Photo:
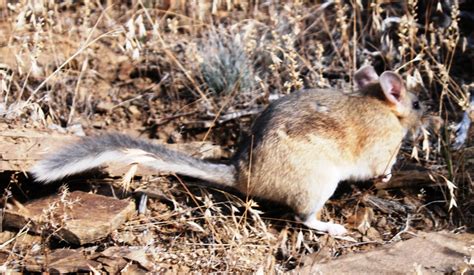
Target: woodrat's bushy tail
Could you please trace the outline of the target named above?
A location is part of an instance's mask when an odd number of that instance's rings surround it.
[[[169,149],[164,146],[150,143],[144,140],[136,139],[120,134],[105,134],[105,135],[82,138],[79,142],[73,143],[62,148],[48,156],[34,165],[30,171],[37,181],[48,182],[59,180],[65,177],[83,172],[92,169],[97,168],[107,163],[118,162],[128,164],[137,163],[157,170],[161,172],[169,172],[201,179],[218,184],[226,186],[233,186],[235,182],[235,169],[232,165],[216,164],[195,158],[180,152]]]

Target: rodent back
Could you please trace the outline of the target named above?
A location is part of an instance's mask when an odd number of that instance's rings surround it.
[[[355,159],[365,151],[374,151],[368,149],[379,144],[385,144],[389,147],[393,147],[400,143],[408,127],[412,126],[419,118],[418,110],[410,111],[408,117],[400,117],[392,110],[391,103],[387,101],[379,83],[375,82],[369,85],[357,93],[353,94],[346,94],[338,90],[330,89],[315,89],[295,92],[270,104],[255,121],[252,127],[251,133],[241,144],[235,156],[234,160],[239,172],[248,170],[250,147],[253,154],[253,161],[259,161],[257,154],[261,154],[263,150],[276,150],[283,134],[285,139],[311,142],[311,138],[325,139],[329,142],[338,144],[343,157]],[[415,96],[410,94],[406,104],[411,104],[417,100]],[[245,171],[241,174],[246,175]]]
[[[385,105],[380,97],[374,97],[368,94],[348,95],[338,90],[328,89],[313,89],[295,92],[270,104],[255,121],[251,129],[251,133],[239,147],[236,157],[241,158],[248,153],[248,148],[252,142],[254,148],[258,148],[261,143],[273,143],[283,131],[289,138],[300,139],[307,139],[309,135],[316,135],[325,138],[344,142],[349,136],[357,134],[365,128],[372,128],[377,127],[388,119],[390,123],[396,123],[396,117]]]

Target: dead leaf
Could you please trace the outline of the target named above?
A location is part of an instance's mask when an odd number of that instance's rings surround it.
[[[371,226],[372,221],[374,217],[374,214],[372,208],[367,207],[357,208],[357,212],[350,216],[347,220],[351,227],[355,228],[364,235],[367,231]]]

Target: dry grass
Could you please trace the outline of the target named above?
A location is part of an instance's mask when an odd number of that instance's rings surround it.
[[[278,221],[262,216],[256,204],[226,193],[193,187],[189,194],[183,186],[158,185],[168,194],[165,200],[152,200],[147,213],[130,222],[102,245],[142,245],[148,248],[159,269],[182,266],[184,271],[280,272],[296,267],[305,255],[326,246],[331,248],[330,257],[389,241],[412,222],[413,229],[430,230],[459,227],[472,221],[472,162],[461,153],[450,150],[449,126],[460,120],[460,112],[468,106],[472,73],[464,70],[473,54],[474,45],[469,44],[459,25],[459,7],[453,4],[449,10],[429,5],[430,1],[410,0],[403,4],[380,1],[328,1],[319,5],[302,0],[292,4],[267,2],[258,5],[245,1],[159,1],[155,4],[141,0],[129,2],[85,1],[80,3],[41,1],[0,2],[0,115],[5,122],[24,127],[56,127],[67,131],[80,124],[88,134],[96,129],[146,132],[149,136],[177,142],[209,139],[233,149],[239,133],[248,127],[249,118],[274,99],[302,88],[317,87],[351,87],[353,72],[364,63],[371,63],[380,71],[387,69],[397,70],[407,77],[407,82],[417,86],[432,115],[443,118],[445,134],[425,132],[424,142],[414,145],[419,164],[429,169],[436,180],[443,176],[446,181],[434,180],[438,187],[419,188],[409,194],[417,200],[415,214],[399,213],[386,218],[380,238],[371,239],[363,234],[354,236],[356,243],[320,236],[291,221]],[[326,218],[350,217],[363,201],[361,194],[375,191],[354,189],[354,195],[344,195],[324,213]],[[15,251],[16,258],[3,266],[18,268],[25,251]],[[408,195],[403,190],[384,195],[411,206],[401,195]],[[434,211],[442,211],[446,216],[427,221]],[[419,10],[442,13],[436,18]],[[437,197],[436,210],[428,208]],[[408,164],[409,152],[402,156]],[[151,186],[157,183],[146,181]]]

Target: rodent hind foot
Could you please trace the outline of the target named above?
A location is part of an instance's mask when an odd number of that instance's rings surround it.
[[[324,222],[320,221],[315,218],[315,215],[311,215],[309,218],[302,223],[309,228],[325,232],[332,236],[339,236],[344,235],[348,232],[347,231],[343,225],[333,223],[329,222]]]

